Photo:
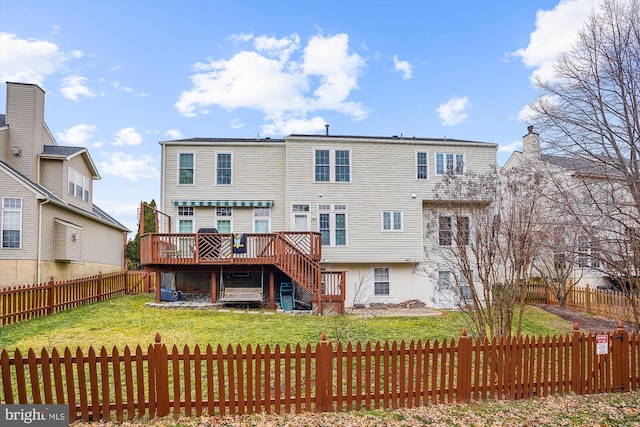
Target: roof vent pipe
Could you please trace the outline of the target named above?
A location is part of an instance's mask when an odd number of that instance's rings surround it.
[[[326,136],[329,136],[329,124],[325,124],[326,132]]]

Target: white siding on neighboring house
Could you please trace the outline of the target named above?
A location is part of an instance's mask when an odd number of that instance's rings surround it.
[[[13,213],[6,215],[20,218],[20,248],[0,248],[0,287],[30,284],[54,274],[56,280],[70,279],[83,275],[119,270],[124,267],[124,240],[126,228],[100,210],[95,215],[92,200],[93,180],[99,176],[87,151],[80,147],[59,147],[44,121],[44,91],[35,84],[7,83],[7,108],[4,125],[0,130],[1,153],[0,158],[0,207],[4,198],[12,198]],[[89,192],[79,197],[69,195],[69,166],[85,177],[80,179]],[[67,226],[55,228],[56,219]],[[19,205],[19,217],[14,208]],[[15,236],[13,227],[10,232]]]
[[[22,207],[21,230],[21,246],[19,249],[11,248],[4,248],[0,247],[0,260],[21,259],[35,259],[37,250],[37,218],[38,204],[34,192],[27,189],[21,184],[9,176],[0,171],[0,183],[2,183],[0,190],[0,210],[2,207],[2,199],[7,198],[20,198]],[[1,229],[4,218],[0,218],[0,231]]]

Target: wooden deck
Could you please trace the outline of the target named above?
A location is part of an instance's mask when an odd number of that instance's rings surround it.
[[[213,233],[149,233],[141,235],[140,242],[141,264],[145,267],[158,271],[169,270],[174,267],[229,265],[240,266],[271,265],[275,266],[297,283],[311,293],[323,313],[322,306],[333,307],[330,311],[336,313],[344,313],[345,287],[345,272],[325,271],[320,267],[321,253],[321,235],[316,232],[277,232],[269,233],[235,234]]]

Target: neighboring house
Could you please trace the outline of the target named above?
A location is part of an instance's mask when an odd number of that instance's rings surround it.
[[[346,136],[329,135],[327,127],[327,135],[291,135],[282,139],[248,139],[198,138],[160,142],[162,165],[161,191],[159,209],[171,218],[174,233],[194,233],[203,228],[215,228],[218,233],[239,233],[316,232],[319,237],[322,251],[318,261],[323,272],[345,271],[345,304],[398,303],[417,298],[430,306],[456,307],[457,301],[444,282],[446,274],[456,274],[444,270],[436,255],[425,256],[439,244],[438,233],[427,233],[435,217],[448,218],[451,228],[451,213],[441,211],[433,197],[434,186],[448,173],[464,175],[467,171],[486,172],[495,166],[497,144],[481,142],[396,136],[390,137]],[[200,271],[214,282],[212,300],[216,300],[225,280],[231,280],[234,275],[218,265],[204,265],[193,257],[190,262],[201,265],[190,267],[152,265],[157,272]],[[279,283],[292,280],[286,275],[276,276],[276,300]],[[197,245],[189,244],[190,252]],[[416,274],[427,270],[430,274]]]
[[[608,191],[599,192],[587,191],[584,186],[591,178],[595,183],[603,176],[601,167],[575,157],[570,157],[542,153],[539,135],[533,131],[533,126],[528,126],[528,132],[523,138],[523,151],[515,151],[504,165],[503,170],[528,164],[532,168],[542,171],[548,182],[547,188],[549,192],[543,199],[550,212],[549,219],[541,218],[540,221],[550,222],[547,226],[551,234],[560,232],[562,228],[555,226],[562,223],[563,214],[561,212],[566,210],[566,204],[573,203],[578,205],[583,204],[582,210],[593,204],[590,197],[611,197]],[[554,255],[554,263],[560,263],[564,264],[570,260],[573,264],[569,279],[579,287],[589,286],[593,288],[600,286],[609,286],[610,282],[607,275],[600,271],[600,265],[595,246],[591,244],[586,236],[575,235],[576,231],[563,231],[573,233],[565,239],[559,239],[572,246],[565,251],[556,251]],[[561,198],[561,192],[566,192],[565,196]],[[571,222],[568,217],[566,222]]]
[[[0,114],[0,227],[2,232],[0,246],[0,287],[45,282],[51,276],[59,280],[123,269],[127,228],[93,204],[93,181],[101,178],[87,149],[81,147],[59,146],[44,121],[45,92],[38,85],[7,82],[6,115]]]

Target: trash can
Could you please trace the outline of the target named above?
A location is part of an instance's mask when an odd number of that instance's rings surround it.
[[[164,288],[160,288],[160,301],[174,302],[179,301],[182,292],[174,290]]]

